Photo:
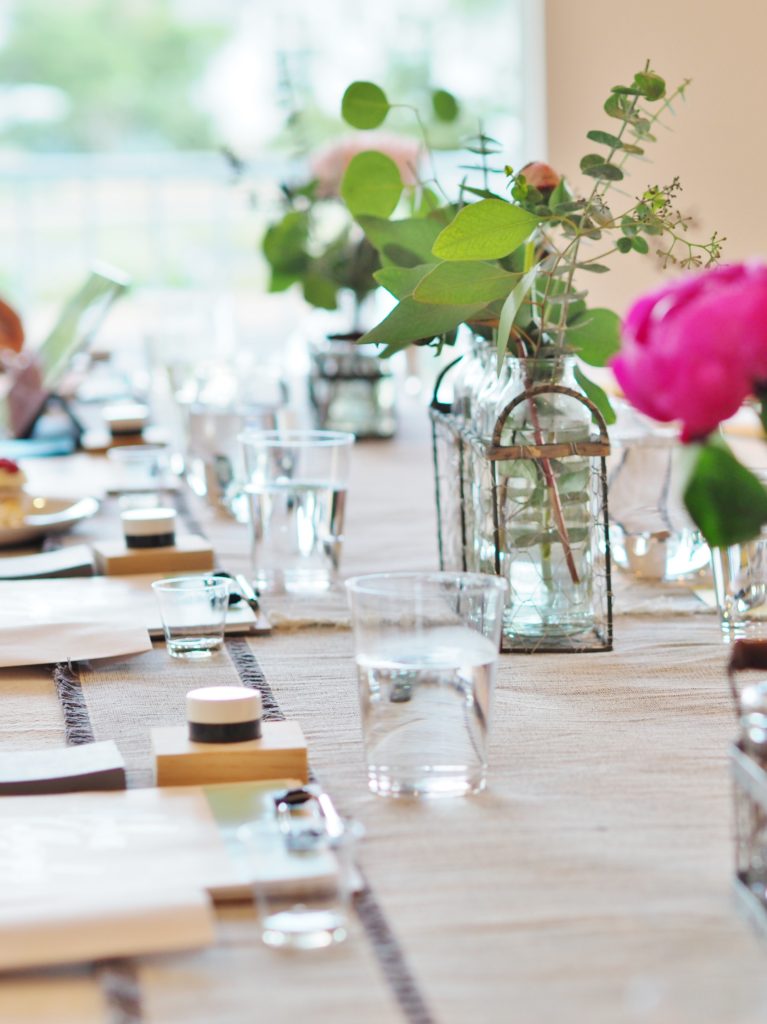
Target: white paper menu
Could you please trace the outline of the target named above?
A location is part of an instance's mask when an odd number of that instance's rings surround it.
[[[87,902],[77,890],[58,893],[4,897],[0,911],[0,971],[6,971],[91,961],[97,959],[134,956],[199,948],[214,943],[215,925],[211,902],[205,892],[199,889],[167,889],[160,891],[128,886],[123,888],[93,889]]]
[[[129,576],[0,581],[0,668],[14,666],[83,660],[139,653],[151,649],[150,635],[162,635],[161,617],[150,583],[164,574]],[[255,625],[255,617],[245,602],[240,602],[227,613],[227,633],[250,632]]]
[[[215,929],[207,889],[231,884],[238,878],[202,791],[138,789],[129,791],[77,793],[52,796],[4,797],[0,805],[0,971],[109,957],[200,947],[213,941]]]

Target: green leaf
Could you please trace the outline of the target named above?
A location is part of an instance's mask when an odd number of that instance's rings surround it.
[[[276,224],[269,227],[264,236],[261,249],[274,271],[288,274],[302,273],[307,263],[306,246],[308,238],[308,215],[302,211],[290,211]]]
[[[573,196],[568,186],[564,177],[561,177],[559,182],[552,191],[548,202],[549,208],[555,212],[568,212],[562,209],[563,205],[569,207],[573,200]],[[579,207],[572,207],[573,209]]]
[[[649,251],[649,246],[646,240],[639,236],[632,237],[632,248],[636,251],[642,254],[647,254]]]
[[[373,277],[381,286],[385,288],[396,298],[400,300],[412,294],[422,278],[439,264],[423,264],[406,268],[391,266],[384,267],[374,273]]]
[[[656,101],[664,97],[666,92],[666,84],[663,78],[655,73],[650,71],[635,73],[633,85],[648,101]]]
[[[313,306],[330,310],[337,309],[337,286],[334,281],[319,274],[307,274],[303,281],[303,294],[306,301]]]
[[[498,370],[500,370],[506,351],[513,324],[518,312],[535,281],[537,268],[533,267],[521,278],[504,303],[501,311],[497,333],[497,348]]]
[[[737,461],[731,451],[720,443],[708,443],[700,448],[684,493],[685,505],[710,546],[724,546],[740,543],[758,536],[761,528],[767,521],[767,492],[757,478]]]
[[[616,244],[617,249],[622,253],[627,253],[631,251],[633,247],[633,239],[626,236],[623,236],[617,239]]]
[[[455,121],[459,112],[459,107],[456,99],[451,93],[443,89],[437,89],[432,94],[432,106],[436,117],[441,121],[449,123]]]
[[[602,166],[605,162],[604,156],[600,154],[586,154],[580,161],[580,168],[583,173],[588,173],[590,168],[597,166]]]
[[[608,116],[633,123],[637,120],[638,116],[632,109],[632,102],[628,100],[626,94],[630,91],[620,92],[613,90],[604,105],[603,109]]]
[[[461,209],[452,222],[438,236],[432,250],[433,255],[446,260],[499,259],[508,255],[528,238],[539,222],[539,218],[525,210],[503,201],[495,199],[486,199]]]
[[[436,214],[424,217],[408,218],[397,220],[390,220],[369,216],[360,216],[357,221],[370,242],[379,253],[383,264],[414,267],[420,264],[433,263],[432,254],[432,247],[442,228],[442,221]]]
[[[341,112],[345,121],[353,127],[359,129],[371,129],[376,128],[382,124],[390,109],[390,105],[385,94],[381,88],[374,84],[366,81],[356,81],[348,86],[342,98]]]
[[[604,308],[598,308],[587,310],[568,324],[565,337],[568,345],[583,361],[594,366],[605,366],[609,359],[620,349],[620,318],[611,310]]]
[[[280,271],[272,270],[268,291],[271,293],[276,293],[284,291],[294,284],[301,280],[301,274],[291,274]]]
[[[354,156],[348,165],[340,185],[340,194],[352,214],[356,217],[362,215],[370,215],[386,218],[395,210],[402,193],[403,185],[398,167],[392,159],[383,153],[375,151],[364,151]]]
[[[574,375],[577,382],[585,394],[595,405],[603,417],[608,426],[616,423],[616,416],[609,399],[607,395],[603,389],[583,373],[577,366],[574,371]]]
[[[621,229],[624,235],[630,238],[632,238],[636,236],[640,226],[629,216],[624,216],[621,221]]]
[[[584,263],[586,262],[576,264],[577,269],[588,272],[601,274],[609,272],[610,268],[604,264],[594,263]]]
[[[413,293],[413,297],[420,302],[451,305],[481,302],[485,304],[506,297],[519,280],[519,275],[510,273],[496,264],[476,261],[441,262],[421,280]]]
[[[585,167],[582,166],[583,173],[600,180],[618,181],[623,180],[624,175],[622,170],[618,166],[608,162],[603,162],[599,164],[590,164]]]
[[[563,202],[551,207],[551,211],[555,214],[566,214],[580,210],[585,207],[585,200],[570,200],[572,201]]]
[[[383,321],[362,336],[359,343],[381,343],[387,346],[385,354],[390,355],[415,341],[430,339],[452,330],[460,324],[470,319],[483,309],[484,304],[480,303],[458,306],[430,305],[418,302],[408,297],[399,302]]]
[[[463,184],[460,187],[462,192],[467,192],[480,198],[485,199],[498,199],[504,201],[503,198],[496,193],[486,189],[477,188]]]
[[[637,96],[641,94],[637,88],[624,86],[615,86],[611,88],[611,93],[623,96]]]
[[[414,212],[419,216],[423,217],[439,209],[441,202],[440,197],[430,188],[423,186],[421,189],[417,208]]]
[[[592,141],[606,145],[614,149],[622,149],[624,144],[619,137],[607,132],[600,130],[587,131],[587,138]]]

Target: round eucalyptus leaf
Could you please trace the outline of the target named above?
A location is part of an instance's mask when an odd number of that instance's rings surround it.
[[[381,125],[389,112],[390,105],[385,94],[381,88],[373,83],[364,81],[357,81],[348,86],[342,99],[342,115],[345,121],[353,127],[359,129],[374,129]]]
[[[432,94],[432,104],[435,116],[441,121],[446,122],[452,122],[456,120],[459,110],[458,102],[452,94],[446,90],[442,89],[437,89]]]
[[[648,101],[656,101],[664,97],[666,90],[666,85],[664,79],[652,71],[637,73],[634,78],[634,86]]]
[[[395,209],[402,193],[403,185],[398,167],[392,159],[384,154],[376,151],[365,151],[354,156],[347,168],[340,186],[340,194],[353,216],[368,215],[384,218],[388,218]]]

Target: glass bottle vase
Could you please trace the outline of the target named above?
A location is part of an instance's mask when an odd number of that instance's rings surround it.
[[[482,506],[491,510],[481,520],[479,549],[495,553],[495,570],[509,582],[509,597],[504,619],[504,635],[511,649],[536,650],[595,649],[609,645],[609,579],[606,569],[606,494],[603,461],[594,457],[592,410],[575,382],[573,357],[510,360],[509,378],[495,408],[496,419],[488,454],[492,467],[492,493]]]

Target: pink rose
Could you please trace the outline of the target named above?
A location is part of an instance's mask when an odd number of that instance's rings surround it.
[[[759,383],[767,383],[767,264],[753,263],[720,267],[691,274],[637,300],[623,323],[621,351],[610,363],[623,392],[637,409],[662,422],[681,420],[683,442],[702,439],[736,411]]]
[[[559,183],[561,179],[557,171],[548,164],[540,161],[528,162],[520,171],[524,176],[526,181],[532,186],[539,190],[543,195],[547,197]]]
[[[399,169],[404,184],[416,184],[420,145],[416,139],[377,132],[359,132],[353,136],[342,139],[317,152],[311,159],[311,173],[318,181],[317,194],[319,198],[330,198],[338,195],[341,181],[351,159],[360,152],[371,150],[382,152],[393,160]]]

